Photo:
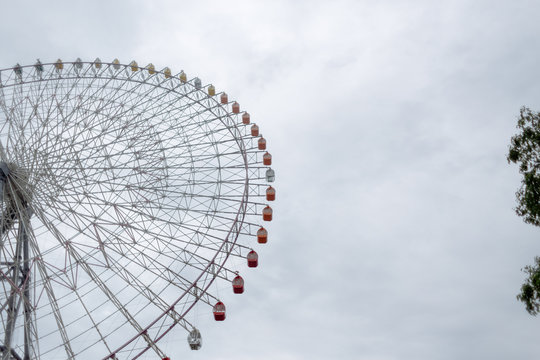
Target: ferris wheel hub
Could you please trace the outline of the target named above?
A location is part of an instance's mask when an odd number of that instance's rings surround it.
[[[11,162],[9,163],[2,161],[0,164],[0,190],[2,190],[8,182],[10,185],[0,196],[1,201],[6,194],[8,202],[15,202],[20,201],[24,208],[28,207],[31,199],[32,198],[29,183],[29,175],[27,171],[16,164]]]

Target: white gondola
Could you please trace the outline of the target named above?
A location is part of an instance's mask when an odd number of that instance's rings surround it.
[[[79,58],[77,58],[75,62],[73,64],[75,72],[78,75],[80,75],[80,72],[83,66],[82,60]]]
[[[191,350],[198,350],[201,348],[202,344],[202,338],[200,333],[198,329],[194,328],[193,329],[189,334],[187,339],[190,346]]]
[[[82,60],[79,58],[78,57],[74,63],[75,69],[78,71],[82,69],[83,65]]]
[[[13,69],[16,75],[19,79],[22,79],[22,68],[20,64],[18,62]]]
[[[200,89],[201,89],[202,84],[200,79],[197,76],[194,80],[194,84],[195,88],[199,90]]]
[[[275,178],[275,172],[270,167],[266,172],[266,181],[269,182],[274,182]]]
[[[38,58],[37,61],[34,65],[35,68],[37,73],[40,75],[41,75],[41,72],[42,74],[44,69],[42,64]]]

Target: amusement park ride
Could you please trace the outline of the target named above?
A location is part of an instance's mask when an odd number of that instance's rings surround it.
[[[253,243],[265,244],[268,240],[268,231],[261,224],[272,220],[273,209],[267,204],[275,200],[275,189],[268,184],[275,180],[271,155],[266,150],[267,142],[247,112],[241,112],[239,104],[197,78],[189,79],[183,71],[174,75],[168,67],[159,71],[151,64],[141,67],[134,61],[123,65],[116,59],[109,63],[96,59],[88,63],[78,59],[72,62],[37,63],[0,70],[0,360],[61,359],[169,359],[159,343],[173,328],[185,328],[190,349],[197,350],[202,346],[201,331],[185,316],[198,304],[207,305],[217,322],[226,319],[226,304],[214,292],[217,283],[230,282],[234,294],[244,293],[244,280],[237,269],[229,268],[232,258],[243,259],[249,268],[257,268],[259,259]]]

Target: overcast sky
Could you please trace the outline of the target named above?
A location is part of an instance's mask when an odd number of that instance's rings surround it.
[[[515,297],[524,278],[520,269],[540,254],[540,230],[522,222],[513,211],[519,181],[518,168],[507,164],[505,157],[521,105],[540,111],[540,3],[535,1],[359,1],[0,1],[0,69],[22,64],[76,59],[112,61],[154,63],[158,69],[168,66],[228,92],[259,124],[275,161],[277,197],[268,245],[259,251],[261,266],[245,274],[246,294],[227,298],[228,316],[223,324],[212,321],[209,308],[200,307],[198,317],[205,344],[199,352],[189,351],[183,331],[167,339],[164,347],[173,359],[411,359],[420,360],[489,359],[534,359],[540,353],[540,318],[530,317]]]

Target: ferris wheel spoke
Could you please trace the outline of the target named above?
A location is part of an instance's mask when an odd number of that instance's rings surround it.
[[[183,315],[177,312],[173,306],[171,309],[170,302],[162,298],[160,294],[153,291],[151,287],[154,283],[147,284],[143,284],[141,280],[135,274],[126,271],[113,265],[116,269],[118,274],[122,277],[125,282],[130,284],[142,296],[155,305],[175,323],[177,323],[187,330],[194,327],[185,319]],[[193,300],[187,300],[186,303],[190,304],[196,302],[199,297],[209,304],[212,303],[207,299],[209,296],[204,297],[202,295],[193,294]],[[166,325],[164,320],[154,331],[157,337],[162,332],[162,328]],[[155,273],[152,274],[157,275],[156,279],[164,279],[163,277]],[[189,290],[186,288],[179,288],[182,290]]]
[[[46,295],[48,299],[48,303],[50,306],[57,325],[57,328],[63,341],[63,347],[66,353],[67,359],[74,359],[75,355],[70,342],[64,323],[60,309],[58,305],[54,290],[49,281],[44,281],[41,285],[43,286]],[[42,262],[38,260],[35,263],[38,271],[42,279],[48,279],[48,272],[46,268]],[[39,251],[34,240],[29,243],[31,243],[34,253],[39,256]],[[39,341],[36,338],[35,341]]]
[[[57,234],[59,240],[66,245],[66,249],[68,252],[78,263],[81,268],[100,289],[103,293],[131,325],[146,342],[159,356],[163,356],[162,352],[150,338],[147,333],[144,333],[142,327],[135,319],[135,318],[109,288],[77,252],[67,241],[55,227],[54,225],[47,221],[46,225],[52,233]],[[39,215],[43,217],[43,213]]]
[[[148,221],[156,221],[152,216],[148,216],[147,214],[140,211],[129,208],[127,202],[125,205],[119,204],[114,207],[119,209],[121,208],[125,210],[127,214],[133,214],[131,215],[136,214],[142,218],[148,217]],[[128,229],[132,228],[127,219],[127,215],[125,216],[121,216],[118,221],[117,219],[109,224],[113,225],[124,225]],[[97,222],[101,214],[87,215],[79,213],[77,217],[73,218],[74,221],[80,216],[81,216],[87,219],[86,222]],[[184,227],[191,231],[195,230],[186,224],[177,224],[173,222],[167,222],[171,225],[179,227]],[[79,226],[75,226],[76,229],[77,227],[81,233],[87,230],[87,228],[82,228]],[[106,220],[100,219],[99,222],[103,224],[107,224]],[[171,210],[179,210],[177,207],[175,208],[171,208]],[[132,229],[137,230],[137,227]],[[164,221],[162,218],[160,221]]]
[[[99,337],[99,338],[105,346],[108,352],[112,352],[110,345],[109,345],[107,340],[100,329],[99,330],[99,325],[94,318],[91,311],[89,311],[87,306],[80,296],[79,292],[75,289],[75,293],[79,302],[83,308],[87,316],[90,320],[92,322],[93,328],[98,333]],[[85,348],[80,352],[83,352],[89,348]],[[89,344],[91,345],[89,346],[93,345],[95,344]]]
[[[133,262],[136,262],[138,258],[142,256],[147,261],[144,263],[137,263],[148,270],[148,264],[157,262],[156,258],[144,252],[139,251],[136,247],[139,245],[135,242],[131,243],[124,243],[121,236],[115,232],[109,230],[105,227],[100,229],[109,240],[104,245],[106,249],[114,251],[119,255],[128,258]],[[157,233],[150,231],[146,231],[147,235],[157,239],[161,243],[162,249],[155,249],[156,254],[172,260],[181,260],[182,258],[177,256],[184,254],[188,254],[182,247],[172,246],[173,242],[177,243],[182,241],[175,237],[161,233]],[[182,261],[187,265],[195,268],[198,270],[204,270],[204,268],[195,264],[199,263],[204,266],[208,265],[209,260],[193,252],[189,252],[189,256]],[[202,244],[197,247],[213,250],[217,249],[217,246],[211,247]],[[231,270],[230,275],[218,275],[224,279],[229,279],[233,273]],[[117,243],[122,245],[120,248],[115,247],[113,239],[118,239]],[[177,274],[176,279],[182,279]],[[166,268],[165,264],[158,264]],[[130,248],[134,248],[133,252],[130,251]],[[79,231],[83,232],[85,231],[79,228]],[[194,263],[192,259],[198,259]],[[148,247],[149,251],[153,247]],[[169,248],[168,252],[164,251]],[[191,244],[187,242],[185,244]],[[170,279],[165,277],[164,279]]]
[[[191,285],[193,280],[188,279],[175,272],[170,269],[170,262],[174,260],[181,260],[185,265],[200,271],[208,272],[210,266],[212,261],[193,252],[187,252],[180,248],[170,247],[171,242],[163,242],[164,249],[154,249],[153,253],[148,252],[141,252],[136,250],[130,253],[125,257],[130,259],[130,262],[135,264],[141,268],[155,276],[156,279],[160,279],[165,281],[170,285],[177,287],[184,290]],[[234,277],[235,272],[224,268],[225,273],[216,273],[211,275],[230,281]],[[169,261],[168,263],[160,262],[162,258]],[[164,269],[160,272],[156,271],[155,269]],[[150,245],[147,249],[151,250],[153,249]],[[164,251],[168,248],[170,251]],[[151,268],[148,264],[152,264]]]

